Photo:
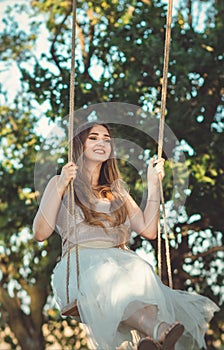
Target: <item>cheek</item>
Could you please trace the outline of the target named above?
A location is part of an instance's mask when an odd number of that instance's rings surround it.
[[[107,152],[111,155],[112,151],[112,147],[111,144],[107,144],[106,147]]]
[[[111,147],[110,148],[108,151],[108,158],[114,158],[114,153]]]
[[[90,147],[89,146],[87,141],[83,146],[83,157],[85,158],[87,154],[87,158],[88,156],[88,152]]]
[[[84,151],[88,150],[91,146],[91,144],[88,140],[84,143],[83,147],[83,151]]]

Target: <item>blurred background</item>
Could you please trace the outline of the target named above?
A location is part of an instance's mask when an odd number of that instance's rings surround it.
[[[71,56],[71,0],[1,0],[0,5],[1,20],[0,27],[0,251],[0,349],[33,350],[88,349],[83,325],[70,318],[61,318],[52,293],[50,277],[60,252],[60,240],[56,233],[47,241],[39,244],[32,239],[32,222],[37,209],[41,193],[35,185],[35,179],[42,188],[52,174],[46,170],[49,164],[59,171],[66,159],[66,142],[54,147],[54,138],[49,147],[49,135],[56,124],[66,131],[66,119],[69,109],[69,91]],[[175,0],[173,11],[171,49],[168,81],[166,122],[178,141],[173,154],[166,162],[166,176],[164,180],[164,192],[168,213],[171,259],[174,288],[196,292],[208,296],[221,307],[209,326],[206,338],[209,350],[224,350],[224,314],[223,310],[224,292],[224,163],[224,2],[220,0]],[[139,157],[143,162],[156,153],[156,142],[136,130],[144,125],[147,114],[159,119],[161,108],[161,89],[167,1],[157,0],[78,0],[77,23],[75,99],[76,109],[105,102],[120,102],[139,106],[141,112],[133,115],[136,128],[115,128],[115,134],[138,144],[143,152]],[[120,162],[121,173],[135,199],[141,204],[141,195],[144,185],[141,175],[145,169],[144,165],[137,171],[128,161],[126,149]],[[157,270],[157,242],[148,242],[133,233],[130,248],[150,260]],[[173,202],[173,178],[177,165],[180,184],[188,182],[188,187],[175,194],[176,198],[186,196],[180,205]],[[164,283],[168,283],[165,265],[162,270]],[[44,175],[34,171],[39,167],[44,170]],[[184,158],[178,159],[178,152],[184,153]],[[164,258],[164,241],[162,252]]]

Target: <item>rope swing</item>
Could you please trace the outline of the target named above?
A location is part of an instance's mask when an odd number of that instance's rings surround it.
[[[70,84],[69,110],[68,129],[68,162],[73,162],[73,147],[74,125],[75,97],[75,64],[76,42],[76,16],[77,4],[76,0],[73,0],[72,9],[72,48],[71,50],[72,54],[71,61]],[[75,217],[75,210],[74,187],[74,183],[72,180],[69,184],[68,189],[67,215],[67,227],[68,237],[67,242],[68,246],[67,257],[66,280],[66,299],[67,305],[62,311],[62,315],[67,316],[78,316],[77,301],[70,302],[69,293],[69,287],[70,265],[70,234],[71,236],[70,227],[70,217],[72,216],[73,223],[74,227],[74,231],[75,239],[77,237]],[[79,254],[78,243],[77,239],[75,247],[76,251],[76,262],[77,282],[77,286],[79,290]]]
[[[166,105],[167,89],[167,81],[169,61],[170,43],[171,32],[172,10],[173,2],[172,0],[168,0],[168,8],[166,26],[166,30],[164,54],[163,79],[162,84],[161,113],[159,129],[158,146],[158,158],[162,157],[164,130]],[[73,0],[72,7],[72,48],[70,82],[69,119],[68,122],[68,160],[69,162],[73,161],[73,147],[74,125],[75,95],[75,60],[76,38],[76,19],[77,1]],[[79,317],[79,314],[76,300],[70,301],[69,296],[69,286],[70,264],[70,238],[71,234],[70,229],[70,219],[72,214],[72,218],[74,226],[74,234],[77,239],[77,235],[75,221],[75,209],[74,186],[73,180],[71,181],[68,188],[67,220],[67,227],[68,237],[67,242],[68,246],[67,259],[66,282],[66,293],[67,305],[62,310],[62,316],[72,316]],[[164,231],[165,238],[166,256],[167,267],[169,282],[169,287],[173,287],[172,279],[171,264],[166,218],[162,181],[161,178],[159,182],[160,190],[160,194]],[[158,271],[160,278],[162,274],[161,245],[161,239],[160,220],[158,226]],[[78,242],[76,238],[76,245],[75,247],[76,253],[77,286],[79,290],[79,275],[80,271],[79,262],[79,251]]]
[[[159,127],[158,146],[158,158],[162,158],[163,144],[164,136],[165,114],[166,109],[167,89],[168,72],[169,62],[170,48],[171,34],[172,14],[173,4],[173,0],[168,0],[168,8],[166,22],[166,31],[164,53],[164,60],[163,71],[162,86],[161,109],[160,123]],[[170,251],[169,240],[167,230],[167,223],[165,209],[163,188],[162,181],[160,177],[159,181],[160,185],[160,195],[162,211],[163,223],[165,239],[166,257],[169,286],[173,289],[172,273],[171,264]],[[161,255],[162,257],[161,248],[161,226],[159,221],[158,226],[158,272],[161,279],[162,277],[162,264]]]

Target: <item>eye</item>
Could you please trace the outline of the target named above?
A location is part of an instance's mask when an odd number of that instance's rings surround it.
[[[88,139],[93,140],[97,140],[97,137],[95,136],[89,136]]]
[[[105,139],[104,141],[105,143],[109,143],[110,145],[111,141],[110,139]]]

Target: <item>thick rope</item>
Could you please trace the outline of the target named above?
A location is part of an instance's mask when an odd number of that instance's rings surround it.
[[[158,148],[158,158],[162,158],[163,144],[164,134],[165,114],[166,108],[167,88],[168,72],[169,62],[170,46],[171,32],[172,16],[173,0],[168,0],[168,8],[166,24],[166,32],[164,54],[163,76],[162,85],[161,110],[160,123],[159,127]],[[173,289],[172,273],[171,264],[170,251],[169,240],[167,230],[167,225],[165,209],[163,187],[161,178],[160,181],[160,193],[162,209],[163,223],[165,237],[166,257],[168,275],[169,285]],[[161,234],[159,229],[158,242],[158,269],[160,278],[162,277],[162,273],[161,250]]]
[[[73,148],[74,126],[74,121],[75,99],[75,51],[76,41],[75,43],[76,37],[76,12],[77,4],[76,0],[73,0],[72,11],[72,46],[71,51],[72,55],[71,60],[70,85],[69,113],[68,130],[68,162],[73,161]],[[79,257],[77,237],[75,218],[75,211],[74,188],[74,183],[72,180],[69,185],[68,192],[67,217],[67,230],[68,234],[67,247],[68,250],[67,257],[66,286],[66,292],[67,304],[69,304],[69,287],[70,265],[70,234],[71,236],[70,227],[70,217],[72,214],[72,218],[74,227],[74,232],[76,243],[76,260],[77,282],[77,286],[79,289]]]

